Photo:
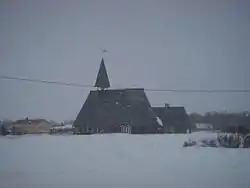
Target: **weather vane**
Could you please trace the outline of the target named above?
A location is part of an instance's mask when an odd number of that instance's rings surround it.
[[[102,57],[104,53],[108,53],[108,50],[104,48],[100,48],[100,49],[102,53]]]

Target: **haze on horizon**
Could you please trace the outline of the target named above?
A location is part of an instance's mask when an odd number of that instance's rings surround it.
[[[166,89],[249,89],[250,51],[250,1],[246,0],[237,1],[233,0],[161,0],[155,1],[149,0],[127,1],[105,0],[21,0],[3,0],[0,4],[0,75],[30,78],[84,84],[94,84],[102,55],[99,48],[107,48],[108,52],[104,58],[112,87],[138,87]],[[82,106],[89,92],[89,88],[66,87],[0,79],[0,118],[16,119],[26,117],[39,117],[57,120],[74,119]],[[250,110],[250,93],[188,93],[146,92],[152,105],[163,105],[167,103],[185,106],[188,112],[220,111],[224,109],[231,111],[239,111]]]

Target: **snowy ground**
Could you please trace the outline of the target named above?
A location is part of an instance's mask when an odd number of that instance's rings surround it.
[[[182,148],[183,143],[187,138],[198,139],[216,135],[205,133],[194,133],[190,135],[137,135],[115,134],[102,135],[76,136],[55,136],[45,135],[0,137],[0,188],[99,188],[159,188],[194,188],[198,187],[205,188],[250,188],[250,149],[202,148]]]

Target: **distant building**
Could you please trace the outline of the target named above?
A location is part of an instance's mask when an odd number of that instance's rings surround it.
[[[90,92],[87,98],[74,123],[77,132],[81,134],[102,133],[126,133],[139,134],[158,133],[160,127],[161,127],[157,121],[157,117],[152,109],[148,99],[145,93],[143,88],[127,89],[108,89],[110,86],[108,75],[105,67],[104,60],[102,59],[95,85],[98,89],[90,91]]]
[[[50,134],[70,134],[72,133],[73,135],[74,129],[74,128],[72,124],[64,124],[60,126],[54,126],[50,128]]]
[[[164,133],[186,133],[191,131],[191,125],[186,111],[184,107],[171,107],[167,104],[166,103],[165,107],[153,107],[153,109],[154,111],[161,120],[163,124],[163,127]]]
[[[45,133],[49,133],[50,129],[52,126],[52,124],[48,121],[44,119],[31,119],[25,118],[27,119],[19,120],[18,120],[12,124],[11,129],[13,134],[30,134]]]
[[[196,123],[196,127],[195,125],[196,130],[204,131],[213,130],[213,125],[209,123]]]

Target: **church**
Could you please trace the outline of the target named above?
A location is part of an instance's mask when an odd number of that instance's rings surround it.
[[[162,132],[162,127],[157,120],[157,117],[151,106],[149,101],[143,88],[119,89],[110,89],[110,83],[107,71],[104,63],[104,59],[102,58],[96,81],[94,86],[97,90],[91,90],[86,100],[76,118],[74,125],[76,129],[76,134],[84,134],[107,133],[118,133],[141,134],[154,134]]]

